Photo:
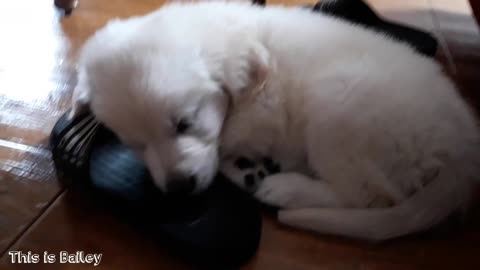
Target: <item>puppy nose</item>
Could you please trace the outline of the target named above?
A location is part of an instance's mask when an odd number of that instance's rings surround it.
[[[186,195],[191,194],[194,190],[196,186],[196,178],[195,176],[185,177],[178,177],[178,176],[171,179],[167,182],[166,188],[168,193],[172,193]]]

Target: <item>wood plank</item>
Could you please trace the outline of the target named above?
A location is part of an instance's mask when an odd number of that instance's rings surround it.
[[[51,254],[57,254],[57,263],[51,264],[39,263],[35,265],[29,264],[12,264],[9,255],[4,255],[0,261],[0,269],[8,268],[23,269],[107,269],[115,270],[120,269],[186,269],[187,266],[170,256],[159,243],[152,242],[149,237],[140,234],[121,221],[93,203],[88,195],[79,196],[68,192],[59,197],[47,211],[10,250],[21,251],[42,254],[46,251]],[[83,251],[87,253],[103,253],[100,267],[96,268],[90,264],[61,264],[58,258],[61,251],[72,253]]]
[[[57,22],[58,18],[53,8],[40,1],[0,1],[0,33],[3,37],[0,52],[0,217],[0,255],[4,252],[8,247],[45,209],[51,199],[61,191],[55,179],[49,155],[45,148],[45,139],[55,120],[63,109],[72,81],[70,75],[71,69],[65,55],[69,45]]]
[[[4,253],[9,245],[31,224],[60,191],[49,155],[45,154],[47,137],[57,118],[68,108],[73,88],[76,82],[75,65],[75,58],[81,45],[86,38],[110,19],[145,13],[161,5],[163,1],[130,1],[126,0],[106,1],[80,1],[80,6],[75,12],[75,16],[63,18],[53,5],[53,1],[49,3],[42,1],[28,0],[30,1],[0,1],[0,32],[4,38],[0,52],[0,254]]]

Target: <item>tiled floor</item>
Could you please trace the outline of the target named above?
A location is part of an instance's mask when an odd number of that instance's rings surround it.
[[[161,5],[162,0],[80,0],[80,5],[70,18],[62,19],[49,1],[28,0],[16,1],[2,0],[0,4],[0,123],[0,269],[85,269],[89,267],[80,265],[13,265],[9,263],[8,250],[32,251],[36,253],[80,250],[104,253],[100,269],[182,269],[188,267],[166,254],[162,248],[136,234],[106,213],[96,208],[85,199],[72,196],[58,184],[46,145],[46,138],[54,122],[66,108],[75,82],[74,57],[83,41],[110,18],[145,13]],[[257,255],[244,269],[448,269],[480,269],[480,234],[478,229],[435,238],[413,238],[379,246],[368,245],[313,235],[284,228],[265,217],[263,238]],[[432,31],[442,43],[438,58],[456,79],[462,91],[478,109],[480,105],[480,35],[466,0],[368,0],[371,4],[385,16]],[[268,3],[304,4],[310,1],[282,0]]]

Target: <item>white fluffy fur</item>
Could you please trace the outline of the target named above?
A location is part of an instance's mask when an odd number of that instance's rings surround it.
[[[254,195],[261,201],[286,208],[279,212],[279,220],[286,224],[322,233],[374,240],[387,239],[429,228],[468,202],[473,176],[479,176],[478,155],[479,131],[471,112],[436,63],[415,53],[412,49],[381,35],[330,17],[296,8],[274,7],[261,8],[239,3],[206,2],[168,5],[146,16],[114,21],[99,31],[87,42],[80,58],[79,83],[76,89],[74,113],[89,104],[96,116],[118,134],[124,142],[134,147],[145,160],[159,188],[165,190],[167,182],[177,175],[197,175],[197,192],[208,186],[219,167],[228,167],[228,160],[241,155],[254,159],[271,155],[282,164],[284,173],[267,176]],[[187,118],[193,125],[185,134],[175,134],[174,125],[181,118]]]

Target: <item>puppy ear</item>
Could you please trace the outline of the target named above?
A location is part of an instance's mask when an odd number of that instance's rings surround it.
[[[251,41],[238,42],[242,44],[247,44],[243,50],[234,45],[229,49],[237,49],[236,57],[229,57],[226,61],[222,83],[225,89],[235,102],[236,101],[249,97],[261,91],[264,87],[268,77],[269,73],[272,69],[272,65],[269,52],[259,41]]]
[[[81,69],[78,74],[78,81],[73,93],[72,100],[72,108],[69,114],[69,118],[71,119],[75,117],[88,111],[90,102],[90,89],[86,73]]]

